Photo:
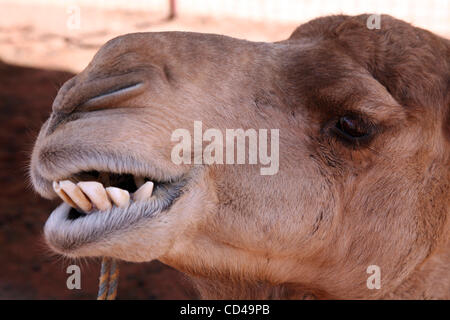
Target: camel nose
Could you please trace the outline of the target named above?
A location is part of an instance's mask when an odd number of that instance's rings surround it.
[[[64,99],[68,91],[75,86],[77,77],[75,76],[64,83],[58,91],[58,93],[53,102],[52,107],[52,111],[53,113],[64,112]]]
[[[141,69],[117,74],[102,75],[95,73],[87,73],[83,72],[69,80],[60,88],[52,106],[52,111],[47,130],[47,135],[51,134],[61,123],[75,119],[82,113],[108,108],[123,107],[125,101],[142,93],[146,85],[145,75]]]

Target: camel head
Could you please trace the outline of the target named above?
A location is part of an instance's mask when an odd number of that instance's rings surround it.
[[[381,16],[380,29],[367,28],[368,15],[323,17],[302,25],[287,40],[274,43],[251,42],[218,35],[177,32],[127,34],[107,42],[84,70],[63,85],[53,103],[51,115],[41,129],[32,154],[31,177],[34,188],[45,198],[61,197],[66,201],[52,212],[45,226],[45,240],[54,251],[68,257],[110,257],[137,262],[159,260],[191,276],[203,297],[232,298],[370,298],[395,297],[449,297],[449,265],[450,46],[449,41],[388,16]],[[378,266],[381,273],[381,288],[372,290],[367,287],[368,266]],[[238,161],[239,136],[227,140],[230,128],[244,134],[244,156]]]

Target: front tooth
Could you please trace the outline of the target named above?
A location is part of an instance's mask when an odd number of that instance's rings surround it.
[[[133,198],[136,201],[141,201],[150,198],[152,194],[154,184],[150,181],[148,181],[145,183],[134,193]]]
[[[68,180],[64,180],[66,181],[61,181],[59,184],[60,187],[83,212],[87,212],[91,211],[92,207],[92,203],[88,200],[79,187],[72,182]]]
[[[56,193],[61,199],[72,207],[75,208],[77,208],[76,204],[72,201],[72,200],[61,188],[58,182],[54,181],[53,182],[53,188]]]
[[[144,177],[134,176],[133,175],[134,181],[135,183],[137,188],[140,188],[145,182],[145,181]]]
[[[77,184],[79,187],[100,211],[105,211],[110,210],[112,206],[109,200],[106,192],[102,184],[94,181],[82,181]]]
[[[130,196],[128,191],[119,188],[113,187],[108,187],[107,186],[106,191],[109,197],[116,206],[122,208],[127,207],[130,199]]]

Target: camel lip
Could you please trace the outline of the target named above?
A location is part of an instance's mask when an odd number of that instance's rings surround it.
[[[45,152],[45,148],[40,153],[42,160],[32,163],[30,174],[31,181],[35,190],[43,197],[49,199],[56,199],[57,195],[53,189],[52,185],[54,181],[60,181],[70,179],[81,172],[88,172],[92,171],[105,172],[120,175],[127,174],[140,177],[147,177],[154,181],[168,183],[177,181],[188,175],[188,171],[175,168],[165,165],[160,165],[161,161],[150,161],[137,158],[114,151],[104,151],[100,154],[96,151],[81,145],[74,152],[71,146],[68,151],[64,146],[58,147],[56,151],[51,150],[51,161],[49,156],[42,156]]]
[[[66,255],[70,255],[79,248],[96,242],[102,240],[106,237],[134,228],[143,220],[150,219],[169,211],[172,206],[181,196],[185,192],[185,188],[189,181],[185,176],[176,181],[168,183],[162,183],[154,192],[154,196],[147,200],[143,201],[131,201],[127,207],[121,208],[114,206],[109,210],[105,211],[94,210],[88,214],[80,214],[73,208],[64,202],[54,209],[47,220],[44,227],[44,232],[45,238],[49,246],[57,252]]]

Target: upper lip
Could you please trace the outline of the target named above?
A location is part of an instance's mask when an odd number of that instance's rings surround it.
[[[90,171],[94,170],[122,174],[131,174],[135,176],[149,177],[154,180],[167,182],[174,181],[180,178],[183,174],[171,174],[161,168],[155,163],[151,161],[142,161],[129,155],[125,156],[117,152],[103,152],[100,157],[96,151],[90,150],[80,150],[76,153],[65,152],[59,148],[57,158],[49,159],[52,154],[42,156],[42,149],[41,152],[41,157],[46,158],[37,165],[32,165],[31,176],[35,189],[44,197],[51,199],[57,197],[52,187],[52,182],[67,179],[82,171]]]

